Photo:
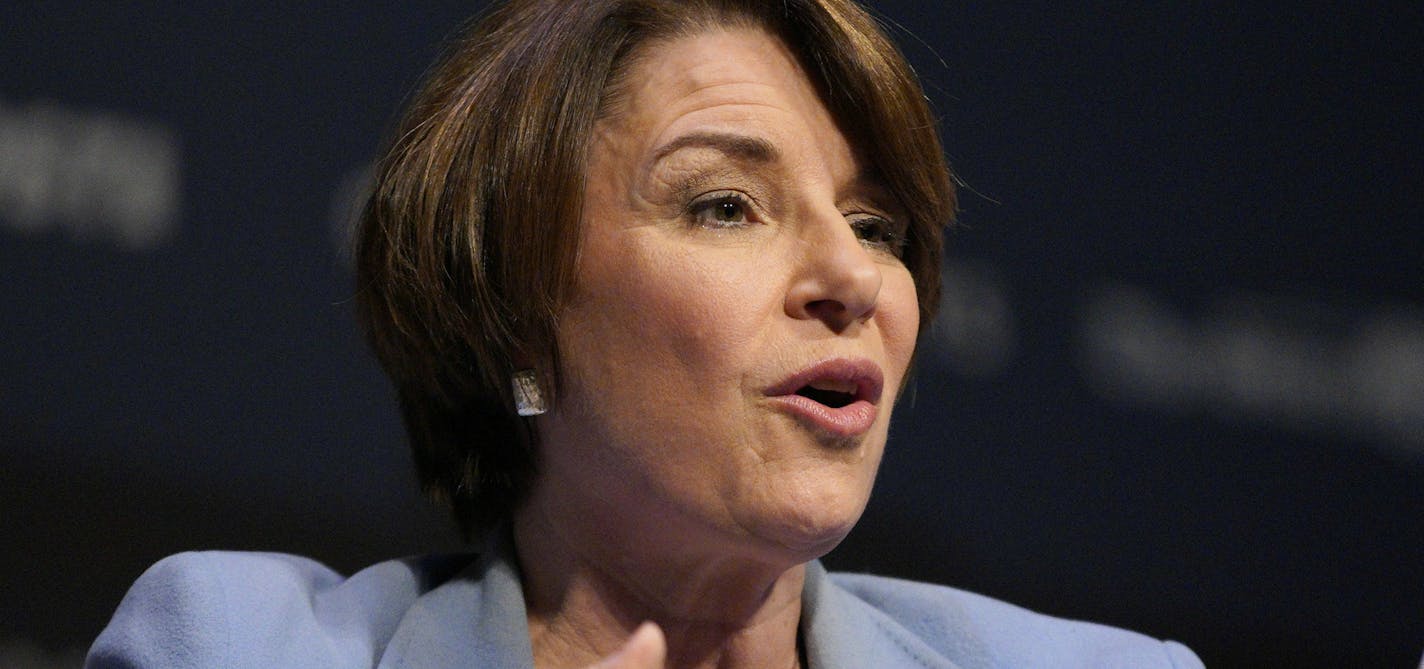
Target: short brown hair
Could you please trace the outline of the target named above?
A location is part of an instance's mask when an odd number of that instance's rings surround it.
[[[488,12],[453,42],[416,92],[378,168],[375,187],[362,216],[356,250],[358,311],[369,340],[397,390],[420,481],[425,490],[449,505],[467,537],[506,517],[522,499],[535,472],[534,426],[515,411],[510,379],[518,367],[539,369],[546,398],[558,389],[558,352],[554,344],[558,315],[574,279],[587,159],[593,125],[610,108],[617,82],[636,51],[656,42],[729,23],[761,27],[779,38],[797,55],[830,112],[859,155],[911,219],[903,259],[917,285],[922,331],[931,322],[938,299],[942,230],[955,215],[955,194],[929,107],[912,69],[870,16],[850,0],[512,0]]]

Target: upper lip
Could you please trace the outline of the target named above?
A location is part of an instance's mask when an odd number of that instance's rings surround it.
[[[883,388],[883,373],[878,365],[868,359],[844,358],[830,358],[811,365],[795,373],[771,387],[765,393],[770,396],[779,396],[796,394],[798,390],[817,382],[827,382],[841,384],[855,384],[854,400],[878,404]]]

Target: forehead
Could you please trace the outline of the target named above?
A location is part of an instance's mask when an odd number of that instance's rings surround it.
[[[616,112],[600,122],[600,139],[616,141],[622,150],[648,158],[658,148],[688,133],[714,131],[749,133],[766,139],[793,159],[817,161],[854,172],[854,153],[793,53],[779,39],[758,28],[733,27],[705,31],[648,44],[638,51],[624,74],[621,101]]]

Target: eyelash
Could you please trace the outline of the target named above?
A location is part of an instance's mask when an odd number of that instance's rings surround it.
[[[699,226],[714,229],[733,229],[750,223],[752,202],[746,195],[735,191],[718,191],[696,199],[688,207],[689,216]],[[856,235],[867,247],[886,251],[898,258],[902,256],[906,241],[904,232],[892,221],[881,216],[865,215],[859,218],[847,219]],[[722,220],[714,218],[722,207],[736,207],[739,220]]]

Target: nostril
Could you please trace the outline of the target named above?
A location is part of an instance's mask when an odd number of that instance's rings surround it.
[[[820,320],[837,332],[841,331],[850,326],[855,322],[868,320],[875,312],[875,304],[871,302],[853,311],[844,301],[833,299],[822,299],[806,303],[804,308],[808,316]]]
[[[836,300],[822,299],[807,303],[806,308],[809,312],[818,315],[838,315],[844,313],[846,309],[844,304]]]
[[[808,245],[814,252],[807,255],[787,293],[787,313],[793,317],[819,320],[838,334],[859,321],[868,321],[874,314],[883,279],[881,269],[863,246],[843,224],[835,229],[838,235],[844,228],[846,243],[825,243]]]

